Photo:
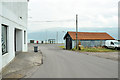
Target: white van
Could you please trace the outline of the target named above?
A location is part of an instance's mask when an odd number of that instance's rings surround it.
[[[116,40],[106,40],[105,43],[105,47],[115,49],[120,49],[120,42]]]

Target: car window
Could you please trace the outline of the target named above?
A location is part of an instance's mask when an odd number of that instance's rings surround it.
[[[114,45],[113,41],[112,43],[111,41],[111,45]]]

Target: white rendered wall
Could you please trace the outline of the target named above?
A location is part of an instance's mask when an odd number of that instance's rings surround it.
[[[2,4],[2,9],[1,8],[0,10],[2,10],[2,13],[3,15],[0,16],[0,31],[1,29],[1,24],[7,25],[8,27],[8,44],[7,42],[8,46],[8,53],[7,53],[3,55],[2,54],[1,45],[0,48],[0,60],[2,56],[2,62],[0,62],[1,65],[2,63],[2,67],[5,67],[8,63],[14,59],[15,55],[14,36],[14,32],[16,28],[20,30],[22,30],[17,33],[18,36],[16,37],[18,37],[17,44],[18,45],[17,50],[22,50],[20,51],[26,52],[27,50],[27,42],[25,45],[24,42],[23,31],[26,30],[26,35],[27,33],[27,3],[23,3],[19,2],[18,3],[6,2],[7,3],[0,4],[0,7]],[[0,34],[0,44],[1,42],[1,32]],[[20,19],[20,15],[22,18],[23,19]]]
[[[27,12],[28,14],[27,9],[27,4],[24,2],[5,2],[4,4],[3,2],[3,7],[2,11],[4,15],[3,16],[8,19],[14,22],[20,26],[16,26],[16,28],[22,29],[23,28],[27,28]],[[22,17],[22,19],[19,18]],[[8,15],[8,13],[9,13],[9,14]]]
[[[24,30],[22,32],[23,37],[22,35],[23,39],[22,37],[23,40],[22,41],[23,46],[22,44],[22,50],[23,52],[27,52],[28,51],[27,42],[27,32],[28,31]],[[25,42],[27,43],[24,43],[24,31],[26,31],[25,36],[26,34],[25,39],[26,37]]]
[[[7,36],[8,40],[6,41],[8,41],[7,45],[8,43],[8,53],[7,53],[3,55],[2,56],[2,65],[3,67],[7,65],[15,56],[14,45],[14,35],[13,37],[14,33],[14,28],[13,28],[9,26],[8,29],[8,38]]]
[[[1,46],[0,47],[0,73],[2,69],[2,50]],[[2,3],[0,1],[0,15],[3,15],[2,14]],[[1,24],[0,26],[0,45],[1,45]],[[0,16],[0,25],[2,22],[2,17]],[[0,74],[0,76],[1,76],[1,75]]]

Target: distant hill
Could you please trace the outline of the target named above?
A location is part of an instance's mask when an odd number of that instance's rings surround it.
[[[61,44],[61,41],[63,43],[64,42],[63,39],[64,36],[67,31],[75,31],[75,29],[71,28],[63,28],[65,29],[61,28],[50,28],[52,29],[43,30],[39,30],[41,31],[29,33],[29,30],[28,33],[28,41],[31,39],[44,41],[48,39],[56,39],[57,35],[57,31],[58,33],[58,40]],[[118,28],[117,27],[113,28],[101,28],[91,27],[89,28],[79,28],[79,31],[82,32],[106,32],[116,39],[118,39]]]

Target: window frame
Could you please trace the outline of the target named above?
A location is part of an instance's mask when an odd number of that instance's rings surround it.
[[[2,52],[2,55],[6,54],[6,53],[8,53],[8,26],[4,24],[1,24],[2,27],[0,28],[5,27],[6,28],[6,32],[5,33],[6,33],[6,52],[4,53]],[[2,42],[2,31],[1,31],[1,42]],[[2,30],[2,29],[1,29]]]

